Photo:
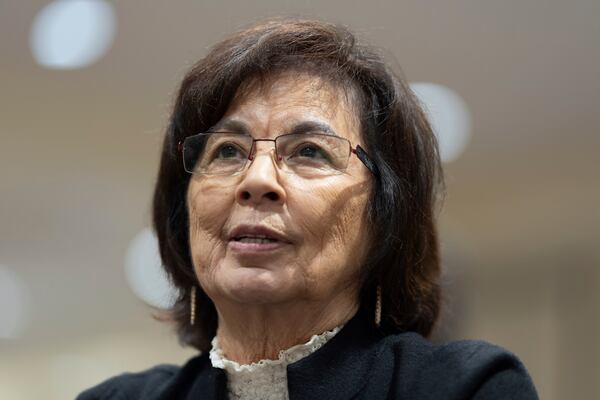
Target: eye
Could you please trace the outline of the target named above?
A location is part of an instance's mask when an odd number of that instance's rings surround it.
[[[230,159],[239,157],[241,154],[240,149],[236,146],[232,144],[228,143],[220,146],[218,150],[215,158],[220,159]]]
[[[318,146],[314,144],[309,143],[305,143],[298,146],[295,151],[292,155],[292,157],[302,157],[314,159],[326,159],[328,158],[325,152]]]

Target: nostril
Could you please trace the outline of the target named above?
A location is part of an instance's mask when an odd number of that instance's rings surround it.
[[[280,195],[274,192],[268,192],[263,195],[263,197],[275,202],[276,201],[280,200]],[[252,194],[248,191],[241,191],[240,196],[241,200],[248,200],[252,198]]]
[[[277,193],[273,192],[270,192],[265,194],[265,196],[269,199],[273,201],[275,201],[279,200],[279,195]]]

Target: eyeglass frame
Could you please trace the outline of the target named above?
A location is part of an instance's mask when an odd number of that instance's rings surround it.
[[[184,141],[192,137],[202,136],[207,137],[212,134],[231,134],[247,136],[252,138],[252,142],[246,163],[244,165],[240,170],[228,176],[233,176],[241,172],[251,164],[255,157],[256,153],[255,142],[268,141],[274,142],[274,148],[277,156],[281,161],[282,157],[277,152],[277,148],[276,143],[277,139],[283,136],[298,135],[297,133],[292,133],[282,134],[272,139],[262,138],[257,139],[252,137],[251,135],[241,134],[235,132],[225,131],[216,131],[214,132],[203,132],[188,136],[183,141],[179,141],[177,147],[178,151],[181,155],[183,167],[186,172],[192,175],[196,175],[192,172],[188,171],[185,167],[183,151],[184,149]],[[349,144],[350,151],[349,158],[351,154],[355,154],[357,157],[374,176],[379,177],[379,171],[376,164],[374,162],[360,145],[353,146],[349,139],[336,135],[320,134],[338,138],[345,141]],[[203,175],[211,176],[211,174],[198,174]],[[345,171],[347,164],[346,167],[340,171]],[[215,174],[216,177],[221,175]]]

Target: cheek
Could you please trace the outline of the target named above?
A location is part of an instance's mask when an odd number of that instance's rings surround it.
[[[211,261],[216,257],[222,246],[222,230],[232,205],[233,199],[233,195],[230,190],[224,190],[224,188],[209,182],[205,182],[197,183],[192,181],[188,190],[187,199],[189,226],[189,234],[190,248],[196,271],[199,272],[207,265],[212,265]]]
[[[332,180],[320,182],[289,200],[295,202],[290,205],[290,212],[296,211],[293,220],[298,221],[305,235],[306,244],[303,254],[304,261],[311,266],[307,272],[314,280],[326,274],[347,273],[348,280],[353,278],[352,272],[357,272],[364,258],[368,238],[364,224],[366,207],[369,190],[368,184],[364,183],[343,184],[338,181]]]

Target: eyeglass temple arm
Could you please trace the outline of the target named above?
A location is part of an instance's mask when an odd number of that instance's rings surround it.
[[[355,149],[353,147],[352,151],[371,172],[377,177],[379,177],[379,171],[376,165],[370,158],[363,149],[360,145],[357,145]]]

